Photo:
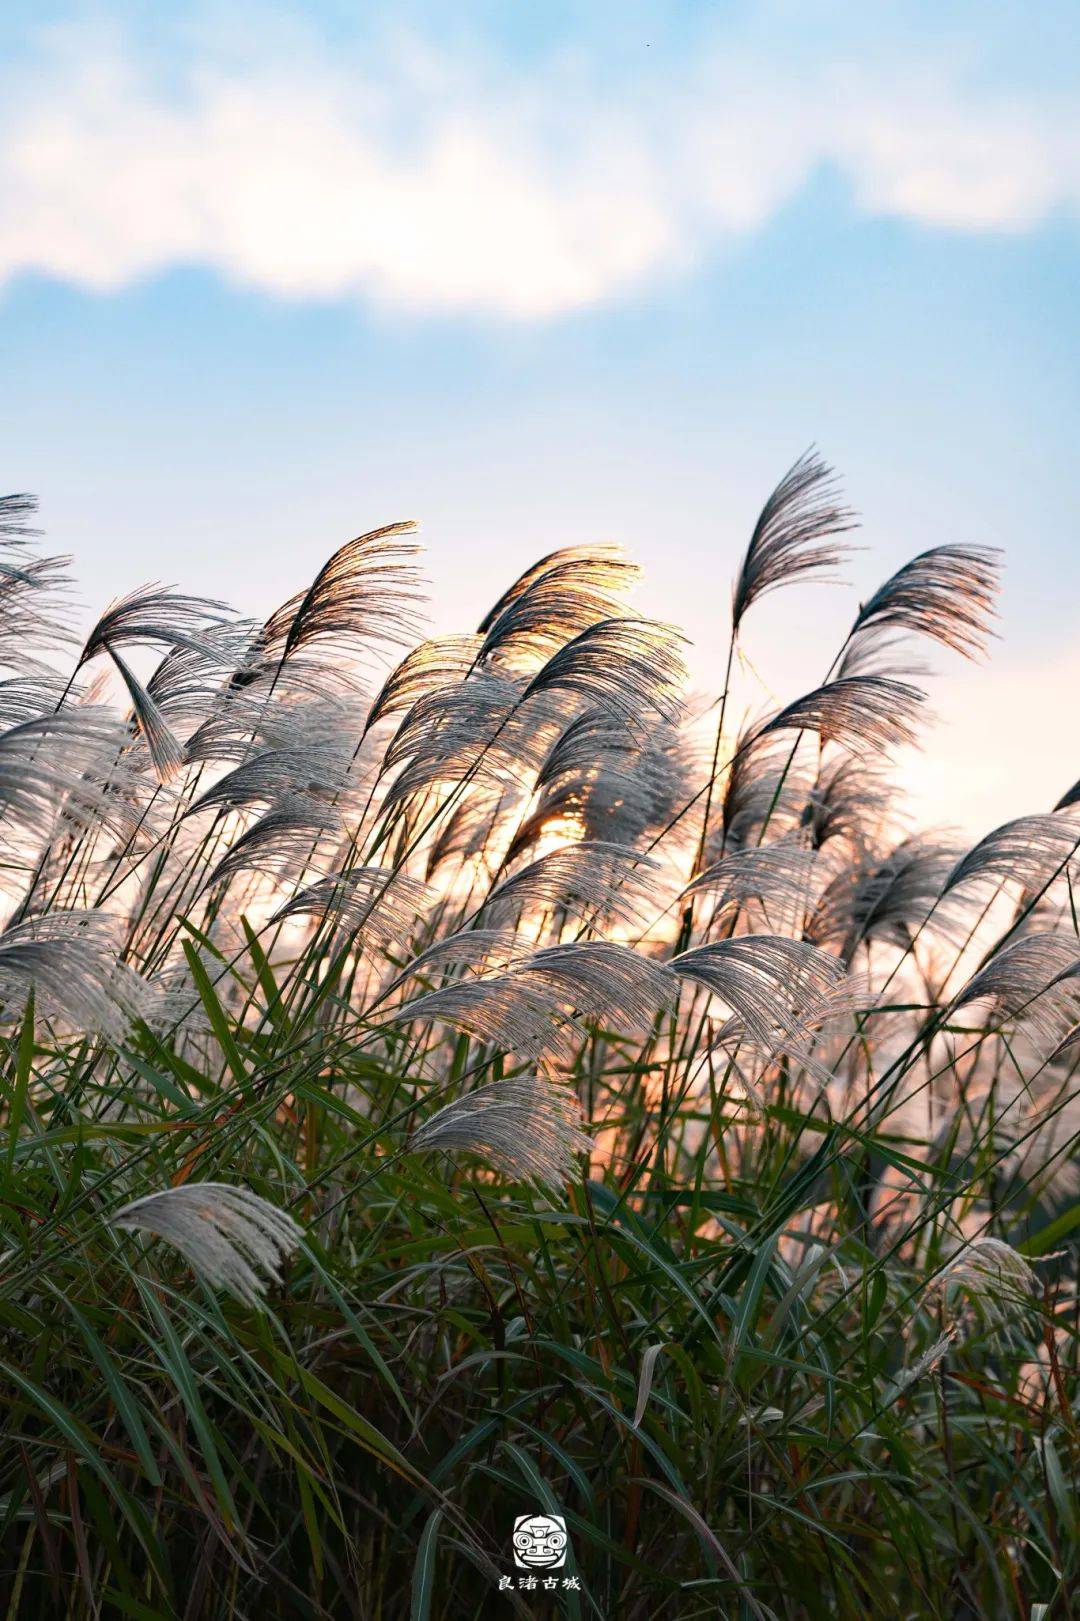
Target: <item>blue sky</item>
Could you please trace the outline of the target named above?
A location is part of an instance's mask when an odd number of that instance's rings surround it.
[[[4,484],[38,491],[52,543],[76,554],[87,607],[154,577],[268,611],[352,532],[403,515],[423,520],[440,626],[466,624],[536,552],[585,538],[621,539],[647,568],[642,607],[686,626],[700,683],[717,680],[731,574],[757,506],[786,465],[813,440],[838,467],[865,526],[851,590],[864,592],[912,551],[947,540],[999,544],[1008,554],[1001,643],[989,671],[942,670],[926,761],[904,765],[921,811],[976,828],[1045,804],[1080,774],[1077,257],[1080,196],[1080,21],[1075,6],[992,6],[630,3],[487,5],[360,7],[8,5],[0,26],[0,339],[5,359]],[[853,594],[818,592],[768,604],[749,628],[748,650],[760,699],[815,681],[852,609]]]

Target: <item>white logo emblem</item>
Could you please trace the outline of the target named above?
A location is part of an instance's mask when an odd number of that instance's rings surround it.
[[[517,1517],[514,1524],[513,1545],[515,1565],[521,1569],[555,1569],[564,1567],[568,1542],[564,1517],[542,1513]]]

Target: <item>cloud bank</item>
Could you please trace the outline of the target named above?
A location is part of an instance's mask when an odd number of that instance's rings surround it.
[[[285,36],[225,48],[204,33],[168,64],[121,33],[51,32],[11,73],[0,114],[0,284],[32,272],[105,293],[176,266],[197,266],[273,297],[314,300],[360,299],[396,311],[538,321],[598,306],[694,268],[727,243],[760,229],[822,169],[841,176],[859,210],[940,230],[1020,232],[1080,202],[1080,117],[1068,102],[975,92],[955,67],[824,53],[783,56],[764,40],[713,41],[686,56],[605,78],[572,53],[529,67],[473,49],[451,53],[400,37],[342,49]]]

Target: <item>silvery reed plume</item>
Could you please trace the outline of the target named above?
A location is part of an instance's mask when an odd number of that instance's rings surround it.
[[[175,1246],[195,1270],[215,1286],[221,1286],[248,1304],[256,1304],[265,1291],[267,1280],[279,1282],[281,1262],[295,1249],[303,1231],[288,1213],[243,1187],[214,1182],[195,1182],[141,1197],[122,1207],[111,1219],[114,1229],[151,1233]]]
[[[590,1139],[579,1129],[580,1107],[572,1091],[541,1077],[521,1077],[488,1084],[449,1103],[427,1119],[412,1138],[411,1151],[467,1152],[480,1156],[510,1178],[558,1185],[574,1172],[575,1155],[591,1150]]]
[[[7,1617],[405,1616],[426,1621],[532,1610],[538,1591],[569,1616],[774,1616],[779,1621],[1067,1616],[1080,1578],[1077,1240],[1080,1235],[1080,935],[1076,902],[1079,761],[1062,757],[1061,797],[976,839],[914,825],[900,788],[934,723],[927,664],[986,658],[994,638],[998,555],[947,535],[847,605],[841,645],[825,647],[808,617],[800,688],[775,697],[758,676],[776,594],[845,589],[855,518],[824,458],[808,452],[769,495],[741,555],[710,563],[699,586],[716,605],[717,643],[697,650],[648,613],[648,582],[618,546],[579,542],[522,569],[461,629],[428,633],[416,525],[396,522],[347,540],[277,608],[248,619],[180,584],[148,584],[81,623],[65,560],[42,553],[30,497],[0,501],[0,1305],[6,1446],[0,1448],[0,1565]],[[565,1521],[567,1563],[522,1593],[509,1539],[521,1514]],[[1023,781],[1023,735],[999,741]]]

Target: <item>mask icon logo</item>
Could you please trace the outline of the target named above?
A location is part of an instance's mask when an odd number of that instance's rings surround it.
[[[539,1513],[517,1517],[514,1524],[513,1545],[515,1565],[521,1569],[555,1569],[564,1567],[568,1541],[564,1518]]]

